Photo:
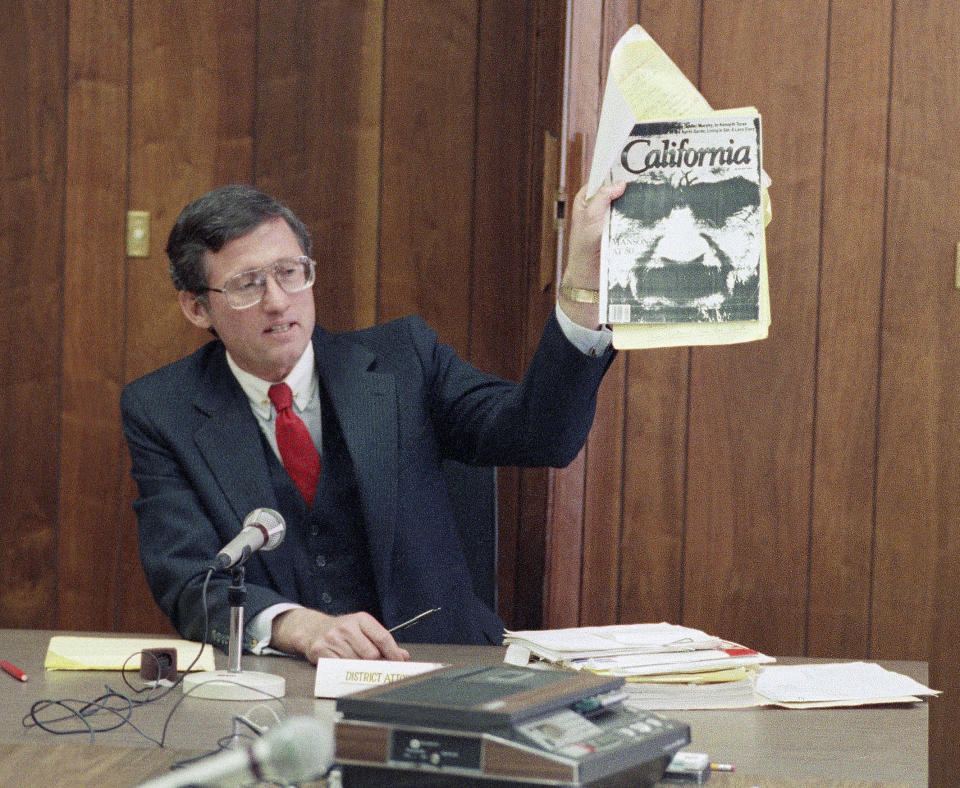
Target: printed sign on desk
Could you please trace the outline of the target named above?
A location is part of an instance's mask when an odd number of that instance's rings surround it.
[[[318,660],[315,684],[315,698],[336,698],[365,689],[444,667],[443,663],[396,661],[322,658]]]

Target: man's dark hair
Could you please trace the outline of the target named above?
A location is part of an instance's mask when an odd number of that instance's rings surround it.
[[[204,254],[208,251],[217,252],[227,243],[246,234],[264,222],[277,218],[284,219],[298,239],[303,254],[311,256],[312,242],[308,229],[291,210],[272,197],[248,185],[228,185],[214,189],[191,202],[183,209],[171,230],[166,249],[170,264],[170,273],[175,289],[203,295],[208,285]]]

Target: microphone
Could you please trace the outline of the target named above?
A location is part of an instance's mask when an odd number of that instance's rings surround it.
[[[258,550],[270,551],[281,543],[285,534],[285,521],[277,511],[267,508],[257,508],[249,513],[245,519],[240,533],[217,554],[213,566],[214,570],[223,570],[245,562],[250,555]]]
[[[140,788],[183,788],[196,785],[243,785],[255,781],[288,785],[317,780],[327,772],[334,760],[334,735],[332,721],[303,716],[289,718],[275,726],[245,749],[224,751],[204,758],[188,766],[175,769],[165,775],[141,784]]]
[[[244,603],[246,595],[243,564],[257,550],[273,550],[282,540],[285,533],[285,521],[279,513],[269,508],[257,508],[249,513],[244,520],[242,530],[216,556],[209,568],[211,572],[236,567],[233,571],[233,582],[227,590],[227,599],[230,605],[229,665],[226,671],[206,671],[185,674],[182,683],[183,692],[197,697],[227,700],[245,700],[267,697],[282,697],[285,693],[285,681],[283,677],[256,671],[242,672],[241,664],[244,623]]]

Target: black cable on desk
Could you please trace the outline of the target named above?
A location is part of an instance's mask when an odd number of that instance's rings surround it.
[[[55,735],[69,735],[88,732],[92,744],[95,740],[95,734],[115,730],[125,725],[131,726],[140,736],[162,748],[165,744],[168,728],[176,711],[190,692],[183,693],[166,715],[160,738],[155,738],[138,727],[131,718],[137,708],[160,700],[181,684],[185,676],[196,664],[208,644],[209,622],[208,587],[214,572],[214,568],[206,568],[189,579],[206,574],[202,588],[202,606],[204,619],[202,643],[196,657],[179,675],[176,681],[158,691],[160,684],[139,688],[133,686],[126,677],[126,661],[121,669],[121,678],[135,696],[147,692],[146,698],[139,699],[115,691],[107,685],[105,694],[91,701],[78,699],[41,700],[34,703],[22,720],[23,727],[36,727]],[[246,726],[258,737],[263,731],[243,716],[233,716],[234,728],[231,734],[218,739],[217,748],[201,755],[176,762],[171,768],[178,768],[227,749],[228,742],[238,739],[237,724]],[[98,727],[91,722],[93,715],[104,713],[120,718],[112,724]],[[56,707],[67,712],[60,717],[44,720],[39,717],[45,710]],[[82,726],[64,730],[52,727],[70,720],[80,720]],[[264,693],[266,699],[278,700],[282,704],[282,699]],[[156,675],[162,674],[158,660]],[[121,701],[119,705],[110,704],[113,699]],[[129,655],[128,661],[136,655]],[[248,735],[243,738],[254,739]]]
[[[178,700],[167,716],[160,739],[153,738],[132,722],[132,714],[138,708],[166,697],[170,692],[182,683],[184,677],[196,664],[208,643],[209,615],[207,601],[208,586],[214,569],[206,568],[189,579],[206,574],[202,590],[202,606],[204,614],[203,640],[195,658],[173,683],[166,687],[155,686],[139,688],[133,686],[126,677],[126,664],[134,655],[128,657],[121,669],[121,679],[134,694],[148,693],[144,699],[138,699],[114,690],[105,684],[106,693],[92,700],[68,698],[39,700],[32,704],[30,711],[22,718],[22,725],[26,728],[36,727],[54,735],[71,735],[88,732],[92,744],[96,734],[114,730],[129,724],[139,735],[163,748],[171,718],[182,700]],[[91,722],[94,715],[104,713],[120,718],[111,724],[98,727]],[[64,709],[65,714],[51,719],[41,719],[40,715],[45,711],[54,708]],[[68,720],[77,720],[83,725],[65,730],[53,727]],[[122,701],[117,705],[112,705],[113,700]]]

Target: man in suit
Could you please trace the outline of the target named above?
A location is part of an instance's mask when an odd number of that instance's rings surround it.
[[[581,193],[574,201],[568,259],[559,305],[550,318],[523,382],[509,382],[484,374],[462,360],[419,318],[410,317],[360,331],[331,334],[316,325],[310,233],[287,207],[251,187],[227,185],[186,205],[170,234],[167,251],[180,305],[188,320],[217,338],[191,355],[127,385],[121,396],[123,423],[140,497],[135,501],[142,563],[154,597],[182,635],[197,640],[204,635],[203,580],[215,554],[240,531],[245,516],[258,506],[279,510],[287,524],[285,538],[275,550],[257,552],[246,562],[245,648],[320,657],[409,658],[387,629],[428,608],[441,609],[400,636],[426,642],[500,643],[504,625],[473,592],[439,465],[445,457],[476,465],[564,466],[578,454],[592,422],[597,388],[614,355],[589,291],[597,288],[600,236],[606,206],[623,187],[604,187],[588,202]],[[228,577],[218,572],[208,586],[210,641],[226,649],[229,629]],[[304,437],[297,449],[308,468],[305,482],[293,467],[281,432],[288,427]],[[292,408],[274,399],[280,383],[292,398]]]

